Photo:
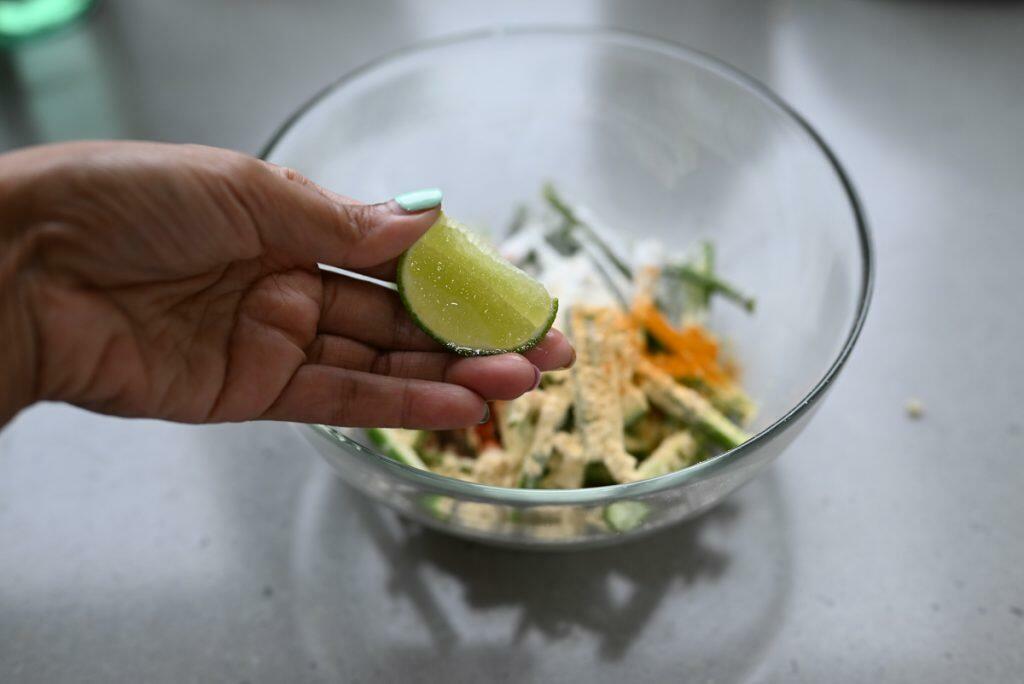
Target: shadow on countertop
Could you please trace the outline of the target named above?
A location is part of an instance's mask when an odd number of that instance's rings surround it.
[[[728,555],[701,542],[701,529],[708,525],[719,525],[727,529],[739,513],[737,505],[729,501],[697,518],[650,537],[619,546],[588,551],[568,552],[528,552],[494,548],[452,537],[402,520],[403,533],[395,536],[385,523],[386,511],[364,499],[358,509],[380,551],[385,555],[395,571],[389,579],[389,590],[400,594],[415,590],[418,569],[426,565],[460,581],[466,603],[479,612],[513,606],[520,611],[512,643],[520,643],[532,629],[549,639],[567,638],[575,627],[593,633],[600,641],[600,658],[614,660],[623,656],[640,633],[669,586],[679,582],[686,586],[705,579],[712,581],[722,575],[730,560]],[[439,638],[436,643],[440,648],[452,647],[454,639]],[[455,633],[451,630],[435,630],[436,637]]]
[[[569,672],[580,680],[601,681],[629,676],[639,662],[653,681],[685,673],[702,680],[735,681],[750,673],[770,646],[788,605],[791,562],[784,508],[775,477],[770,472],[702,516],[638,541],[614,547],[566,553],[523,552],[494,548],[446,536],[404,520],[322,472],[308,483],[293,549],[293,609],[306,650],[321,672],[341,678],[396,681],[430,672],[431,679],[476,677],[555,680]]]

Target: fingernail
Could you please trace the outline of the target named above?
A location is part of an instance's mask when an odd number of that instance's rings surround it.
[[[437,207],[441,204],[443,196],[442,191],[438,188],[428,188],[405,193],[395,196],[394,201],[404,210],[411,213],[423,211]]]
[[[531,390],[536,390],[539,386],[541,379],[542,375],[540,369],[534,366],[535,375],[535,379],[532,385]]]
[[[575,363],[576,359],[576,352],[574,347],[570,347],[570,357],[568,361],[565,365],[561,366],[560,369],[568,369],[572,367]]]
[[[485,403],[484,408],[483,418],[479,422],[479,424],[483,424],[487,423],[490,419],[490,414],[491,416],[489,404]]]

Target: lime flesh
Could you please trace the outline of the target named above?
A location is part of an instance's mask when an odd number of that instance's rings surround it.
[[[464,227],[442,214],[435,223],[400,259],[397,278],[398,291],[407,310],[421,328],[452,351],[465,355],[484,355],[527,350],[539,342],[551,327],[557,312],[557,303],[540,283],[502,258]]]

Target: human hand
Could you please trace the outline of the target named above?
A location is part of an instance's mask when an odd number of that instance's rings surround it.
[[[485,400],[514,398],[534,387],[540,371],[571,365],[574,355],[566,339],[554,330],[530,353],[463,359],[447,353],[414,325],[393,292],[365,282],[318,272],[316,261],[392,280],[396,257],[432,225],[438,208],[409,214],[394,202],[368,206],[334,194],[290,171],[241,154],[213,148],[142,143],[89,142],[33,148],[0,157],[0,209],[7,252],[0,263],[14,283],[0,324],[22,322],[11,345],[19,367],[8,373],[24,391],[7,413],[37,399],[61,400],[104,413],[197,422],[273,419],[351,426],[459,427],[477,423],[485,416]],[[0,402],[0,423],[9,418]]]

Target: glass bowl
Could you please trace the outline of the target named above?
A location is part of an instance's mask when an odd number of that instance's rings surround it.
[[[867,227],[852,186],[832,152],[804,120],[761,84],[704,54],[658,40],[612,31],[553,28],[488,31],[419,45],[372,62],[337,81],[299,109],[275,135],[263,155],[346,195],[376,202],[413,188],[441,186],[447,211],[470,225],[489,229],[495,238],[521,202],[537,198],[543,181],[553,180],[563,195],[631,238],[655,238],[674,249],[704,237],[715,240],[721,271],[758,297],[753,317],[724,303],[715,307],[711,328],[730,341],[744,368],[743,384],[761,407],[753,438],[736,449],[681,471],[635,483],[577,490],[521,490],[467,483],[404,466],[363,445],[357,432],[326,426],[299,427],[345,481],[404,514],[434,528],[489,543],[535,548],[572,548],[617,542],[670,525],[707,509],[752,478],[787,447],[807,423],[849,355],[864,321],[872,285],[872,255]]]

